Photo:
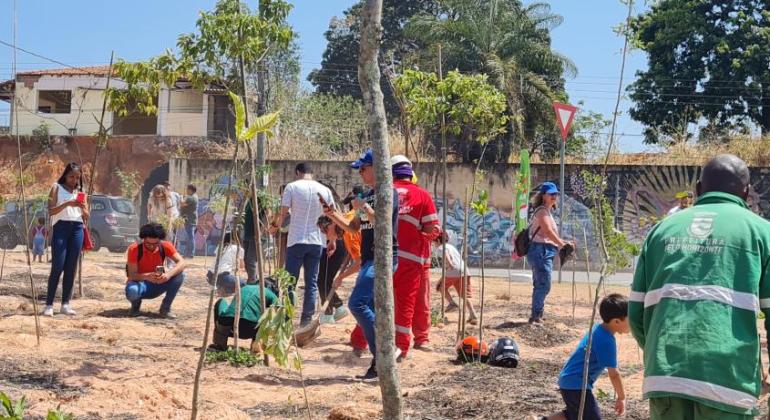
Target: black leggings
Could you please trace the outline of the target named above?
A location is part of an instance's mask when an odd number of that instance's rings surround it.
[[[334,253],[330,258],[327,254],[325,247],[323,250],[319,268],[318,279],[318,288],[322,305],[325,301],[327,296],[331,290],[333,282],[348,254],[342,239],[336,240],[336,249]],[[335,309],[343,306],[343,302],[335,292],[331,298],[330,304],[326,307],[325,315],[332,315]]]

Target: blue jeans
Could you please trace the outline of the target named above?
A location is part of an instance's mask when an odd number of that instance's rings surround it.
[[[195,240],[194,233],[195,225],[186,223],[184,227],[186,235],[186,241],[184,251],[184,258],[190,258],[194,256],[195,252]]]
[[[355,285],[349,298],[348,305],[350,311],[362,329],[371,353],[376,356],[375,322],[374,289],[375,272],[374,261],[369,261],[363,262],[358,274]],[[397,264],[395,260],[393,263],[393,272],[396,271]]]
[[[527,260],[532,269],[533,277],[533,286],[531,318],[542,318],[544,313],[545,300],[551,289],[551,276],[553,269],[553,261],[558,251],[557,247],[553,245],[532,242],[527,254]]]
[[[295,244],[287,248],[287,254],[285,268],[293,277],[298,278],[301,266],[304,270],[304,277],[305,285],[303,306],[300,320],[302,324],[310,321],[314,315],[317,297],[318,284],[317,283],[319,266],[321,261],[322,249],[322,245],[304,244]],[[292,289],[289,293],[293,303],[295,300],[294,293]]]
[[[53,232],[51,244],[52,264],[48,282],[46,305],[49,306],[53,305],[59,280],[63,272],[62,295],[62,304],[68,304],[72,296],[75,274],[80,254],[82,249],[84,233],[82,222],[60,221],[53,226]]]
[[[145,281],[129,281],[126,285],[125,290],[126,298],[132,303],[132,308],[138,310],[143,299],[154,299],[165,293],[165,295],[160,307],[160,312],[165,312],[169,311],[174,300],[183,282],[185,277],[184,273],[179,273],[164,283],[160,284],[152,283]]]

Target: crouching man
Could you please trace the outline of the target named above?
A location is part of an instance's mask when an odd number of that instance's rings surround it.
[[[143,299],[153,299],[165,294],[160,306],[159,316],[170,319],[177,318],[171,311],[171,306],[184,280],[185,261],[170,242],[164,240],[167,234],[165,228],[157,223],[150,223],[141,227],[139,235],[141,241],[130,246],[127,252],[127,271],[128,279],[125,290],[126,297],[131,303],[131,316],[138,316]],[[165,263],[167,258],[175,263],[174,267],[170,269],[166,268]]]
[[[240,339],[253,339],[256,337],[259,320],[262,314],[261,305],[260,284],[241,286],[241,300],[240,317],[238,325]],[[228,338],[234,336],[233,328],[235,319],[236,303],[234,296],[229,304],[223,299],[219,299],[216,303],[214,309],[214,314],[215,326],[213,334],[213,343],[209,346],[209,350],[223,351],[227,350]],[[265,287],[265,302],[267,307],[273,305],[277,300],[277,296],[269,289]]]

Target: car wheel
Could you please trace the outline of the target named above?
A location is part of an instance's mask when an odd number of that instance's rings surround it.
[[[11,227],[7,226],[0,228],[0,248],[7,249],[11,249],[15,248],[18,244],[18,240],[14,231]]]
[[[98,252],[101,248],[101,241],[98,234],[94,230],[90,230],[91,242],[92,240],[93,247],[91,251],[96,252]]]

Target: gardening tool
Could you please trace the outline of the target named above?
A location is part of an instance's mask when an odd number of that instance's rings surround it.
[[[336,291],[337,287],[332,287],[327,296],[317,316],[307,325],[296,330],[294,336],[296,345],[301,348],[311,342],[321,334],[320,323],[320,318],[324,313],[329,304],[332,297]],[[328,282],[328,256],[327,254],[326,274],[326,278]]]

